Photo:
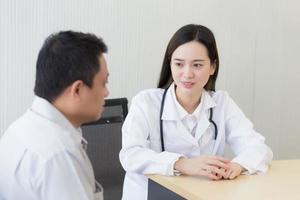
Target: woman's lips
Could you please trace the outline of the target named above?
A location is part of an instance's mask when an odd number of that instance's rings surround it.
[[[184,87],[188,89],[192,88],[194,84],[193,82],[181,82],[181,83],[183,86]]]

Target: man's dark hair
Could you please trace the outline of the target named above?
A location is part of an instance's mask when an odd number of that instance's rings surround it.
[[[70,85],[77,80],[82,80],[87,86],[92,87],[94,77],[100,69],[99,57],[103,54],[107,52],[107,47],[102,39],[92,34],[70,31],[63,31],[51,35],[47,38],[39,53],[36,66],[36,77],[34,90],[34,94],[51,102],[52,102]]]

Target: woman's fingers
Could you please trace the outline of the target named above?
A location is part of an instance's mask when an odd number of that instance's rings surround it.
[[[213,174],[217,174],[223,176],[225,176],[225,172],[226,173],[224,169],[213,166],[209,166],[207,169],[207,171],[213,173]]]
[[[240,175],[241,173],[241,172],[240,168],[238,168],[232,167],[231,169],[226,172],[224,178],[227,179],[233,179]]]
[[[210,179],[215,180],[219,180],[223,178],[228,179],[232,179],[236,177],[241,173],[238,172],[239,168],[235,167],[239,165],[235,165],[233,164],[227,159],[222,157],[216,156],[200,156],[198,157],[182,159],[176,162],[176,167],[175,168],[180,170],[183,174],[191,175],[204,176],[209,178]],[[179,165],[178,162],[183,162],[183,164]]]
[[[228,163],[228,160],[224,158],[216,156],[211,156],[213,157],[207,157],[207,160],[206,158],[205,162],[207,166],[205,168],[207,171],[212,173],[213,174],[219,178],[217,180],[221,179],[221,178],[226,176],[226,172],[230,169],[230,167]],[[212,179],[215,180],[217,179]]]
[[[219,180],[222,178],[214,174],[209,174],[208,177],[209,179],[214,180]]]
[[[241,173],[243,168],[238,164],[229,162],[228,161],[227,159],[221,157],[215,156],[209,157],[211,156],[207,156],[201,159],[203,159],[201,166],[201,170],[204,176],[206,176],[209,178],[213,180],[218,180],[222,178],[227,179],[233,179],[240,175]]]
[[[238,170],[233,171],[230,175],[229,178],[229,179],[233,179],[237,177],[239,174]]]
[[[226,176],[226,170],[223,168],[218,168],[223,172],[217,176],[221,176],[220,178],[221,180],[224,176],[224,173]]]
[[[221,168],[227,169],[226,170],[230,168],[228,164],[229,163],[225,163],[219,160],[213,159],[209,159],[208,161],[207,159],[207,164]]]
[[[217,174],[214,173],[208,170],[209,171],[205,171],[203,175],[207,177],[212,180],[219,180],[223,177],[217,175]]]
[[[228,179],[230,176],[232,172],[232,170],[230,169],[225,172],[225,176],[223,176],[224,179]]]
[[[225,163],[229,163],[230,161],[230,160],[223,157],[217,156],[212,156],[209,158],[216,160],[218,160]]]

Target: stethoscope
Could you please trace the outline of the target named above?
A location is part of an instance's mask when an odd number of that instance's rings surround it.
[[[166,88],[163,94],[161,102],[160,113],[160,135],[162,151],[165,151],[164,139],[163,132],[163,123],[162,116],[164,108],[164,104],[166,95],[167,92],[169,87],[167,88]],[[216,124],[213,120],[212,117],[213,119],[213,110],[214,109],[210,108],[209,122],[213,124],[214,130],[214,138],[216,141],[218,133],[218,129]]]

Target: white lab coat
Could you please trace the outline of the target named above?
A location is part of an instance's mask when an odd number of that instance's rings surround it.
[[[162,115],[164,130],[164,135],[165,151],[161,153],[161,147],[159,119],[160,108],[163,91],[162,89],[151,89],[142,91],[134,97],[128,114],[122,128],[122,148],[120,152],[120,161],[126,172],[123,191],[123,200],[131,199],[143,200],[147,200],[147,177],[143,174],[150,174],[173,175],[173,166],[180,156],[193,157],[201,155],[216,155],[223,156],[226,142],[230,146],[235,156],[232,161],[238,163],[247,169],[247,173],[251,174],[256,173],[263,173],[267,171],[268,165],[272,159],[273,155],[271,149],[264,142],[265,138],[254,130],[252,124],[233,101],[225,91],[210,92],[204,91],[201,98],[202,105],[200,117],[196,130],[195,137],[191,135],[184,126],[178,115],[172,95],[172,89],[174,92],[174,85],[172,85],[166,94],[164,110]],[[209,120],[209,108],[213,107],[213,119],[218,128],[218,137],[214,141],[214,130]]]
[[[75,129],[67,119],[51,104],[42,98],[36,97],[31,108],[7,129],[0,141],[0,200],[17,200],[21,199],[28,200],[51,200],[55,199],[76,200],[100,200],[104,198],[102,192],[96,192],[94,175],[92,167],[88,158],[81,144],[83,139],[79,129]]]

